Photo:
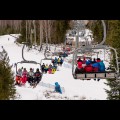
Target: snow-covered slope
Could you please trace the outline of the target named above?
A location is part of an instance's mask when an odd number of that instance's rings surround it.
[[[16,86],[16,92],[17,90],[16,99],[19,100],[59,100],[65,100],[63,99],[70,100],[79,99],[79,100],[83,99],[88,100],[95,100],[93,99],[100,100],[105,100],[107,96],[107,95],[104,89],[108,89],[110,88],[103,83],[107,81],[105,80],[96,81],[92,80],[88,81],[76,80],[72,77],[72,72],[71,67],[66,68],[65,63],[66,65],[69,63],[65,62],[62,67],[59,67],[59,71],[58,71],[54,74],[44,74],[42,79],[41,82],[45,82],[43,83],[54,85],[55,82],[60,82],[58,83],[62,86],[60,87],[64,87],[65,91],[63,94],[55,93],[50,92],[55,90],[53,89],[45,86],[41,86],[41,84],[37,84],[39,85],[35,88],[30,88],[29,84],[27,82],[25,86],[20,87]],[[22,60],[22,45],[17,45],[14,41],[17,39],[9,35],[3,35],[5,36],[0,36],[0,46],[3,46],[8,53],[8,54],[10,58],[10,64],[13,64]],[[36,50],[31,50],[28,52],[26,47],[25,51],[25,58],[28,60],[32,60],[38,62],[40,62],[41,59],[44,58],[44,54]],[[36,68],[36,66],[34,66],[31,64],[20,64],[19,67],[26,67],[29,71],[29,68],[33,67]],[[99,57],[103,59],[104,61],[104,52],[103,50],[99,50],[101,51],[99,55]],[[106,55],[105,58],[107,60],[109,59],[109,55]],[[12,70],[15,72],[15,67],[13,66]],[[105,62],[106,65],[108,65],[108,62]],[[9,41],[8,39],[9,37]]]

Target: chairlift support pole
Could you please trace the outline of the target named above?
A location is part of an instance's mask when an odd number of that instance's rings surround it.
[[[97,45],[97,46],[102,45],[105,43],[106,39],[106,26],[104,20],[101,20],[103,27],[103,38],[102,42]]]

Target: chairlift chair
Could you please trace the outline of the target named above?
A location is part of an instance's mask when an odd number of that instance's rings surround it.
[[[24,49],[26,44],[27,46],[28,42],[22,42],[23,45],[24,43],[22,50],[22,57],[23,61],[17,62],[16,65],[16,73],[17,75],[18,65],[19,64],[34,64],[39,65],[40,72],[41,70],[42,72],[41,68],[41,64],[35,61],[26,60],[24,57]],[[42,80],[42,76],[41,74],[41,78]]]
[[[94,72],[88,73],[82,72],[84,73],[75,74],[75,68],[76,64],[75,61],[77,58],[76,57],[76,53],[77,55],[79,50],[80,51],[81,49],[81,53],[83,49],[84,53],[86,48],[82,48],[84,49],[80,48],[76,49],[73,54],[73,59],[72,68],[72,72],[74,79],[94,79],[98,78],[103,79],[116,78],[116,80],[119,76],[119,63],[117,57],[117,53],[115,49],[114,48],[103,45],[100,46],[92,47],[90,48],[93,49],[111,49],[115,52],[116,58],[116,66],[118,67],[114,68],[114,71],[110,71],[100,72]],[[86,47],[88,47],[87,45]]]

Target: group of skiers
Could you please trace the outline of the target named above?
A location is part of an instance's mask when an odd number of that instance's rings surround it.
[[[58,65],[62,66],[63,62],[63,60],[61,56],[58,57],[60,58],[54,57],[56,58],[52,60],[53,65]]]
[[[105,72],[105,65],[103,61],[99,58],[96,59],[94,58],[93,62],[92,59],[90,59],[86,60],[85,56],[83,60],[82,61],[80,57],[77,61],[77,66],[75,72],[76,74],[84,72],[89,72],[87,73],[92,72]]]
[[[41,66],[42,70],[42,73],[47,73],[48,72],[50,74],[54,74],[57,68],[57,66],[50,64],[48,65],[47,63],[46,66],[44,62]]]
[[[47,73],[48,72],[50,74],[54,74],[57,69],[58,71],[58,66],[62,66],[63,62],[63,60],[60,56],[59,58],[55,57],[55,59],[53,59],[51,64],[48,65],[47,63],[46,66],[44,62],[41,66],[42,70],[42,73]]]
[[[19,85],[24,85],[28,80],[28,84],[29,82],[31,86],[35,84],[38,84],[40,82],[42,75],[42,74],[39,70],[39,68],[36,69],[36,72],[34,72],[34,69],[30,68],[30,71],[28,72],[25,67],[23,70],[23,68],[19,68],[16,75],[16,83],[14,84]]]

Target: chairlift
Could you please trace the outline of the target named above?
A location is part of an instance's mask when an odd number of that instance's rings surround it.
[[[35,61],[26,60],[24,57],[24,51],[25,45],[29,44],[26,42],[22,42],[23,45],[24,43],[22,50],[22,56],[23,60],[19,62],[16,63],[16,73],[17,75],[18,65],[19,64],[32,64],[40,66],[35,69],[39,68],[41,70],[39,71],[43,71],[41,69],[41,64]],[[41,74],[41,78],[42,80],[42,76]]]
[[[73,54],[73,59],[72,68],[72,72],[74,79],[94,79],[98,78],[103,79],[116,78],[116,80],[119,76],[119,63],[117,57],[118,59],[117,54],[117,53],[115,49],[111,47],[103,45],[94,47],[91,47],[92,51],[94,49],[111,49],[115,52],[116,58],[116,67],[117,65],[116,69],[114,66],[114,70],[110,71],[100,72],[94,72],[88,73],[82,72],[84,73],[75,74],[75,68],[76,64],[74,60],[78,59],[76,57],[76,53],[77,55],[79,50],[80,52],[80,49],[82,53],[82,49],[83,48],[81,48],[79,48],[75,50]],[[84,50],[83,51],[85,51],[86,48],[84,48],[83,47]],[[86,47],[88,47],[87,45]]]
[[[120,62],[118,62],[118,58],[116,49],[113,49],[115,48],[109,46],[103,45],[106,39],[106,27],[104,21],[105,20],[100,20],[102,21],[104,33],[103,40],[100,44],[94,45],[90,44],[92,45],[81,46],[81,47],[76,49],[73,53],[73,57],[72,68],[72,74],[74,79],[85,79],[83,80],[88,79],[86,80],[93,79],[97,79],[95,78],[104,79],[110,79],[108,78],[112,79],[111,78],[115,79],[114,78],[118,79],[120,77],[119,68]],[[76,74],[75,72],[76,64],[75,60],[77,60],[77,55],[79,52],[83,53],[83,54],[88,52],[88,51],[92,53],[93,53],[95,49],[105,49],[103,50],[107,49],[105,50],[112,49],[114,51],[116,59],[116,69],[114,66],[114,70],[102,72],[93,72],[89,73],[85,72],[81,72]]]

